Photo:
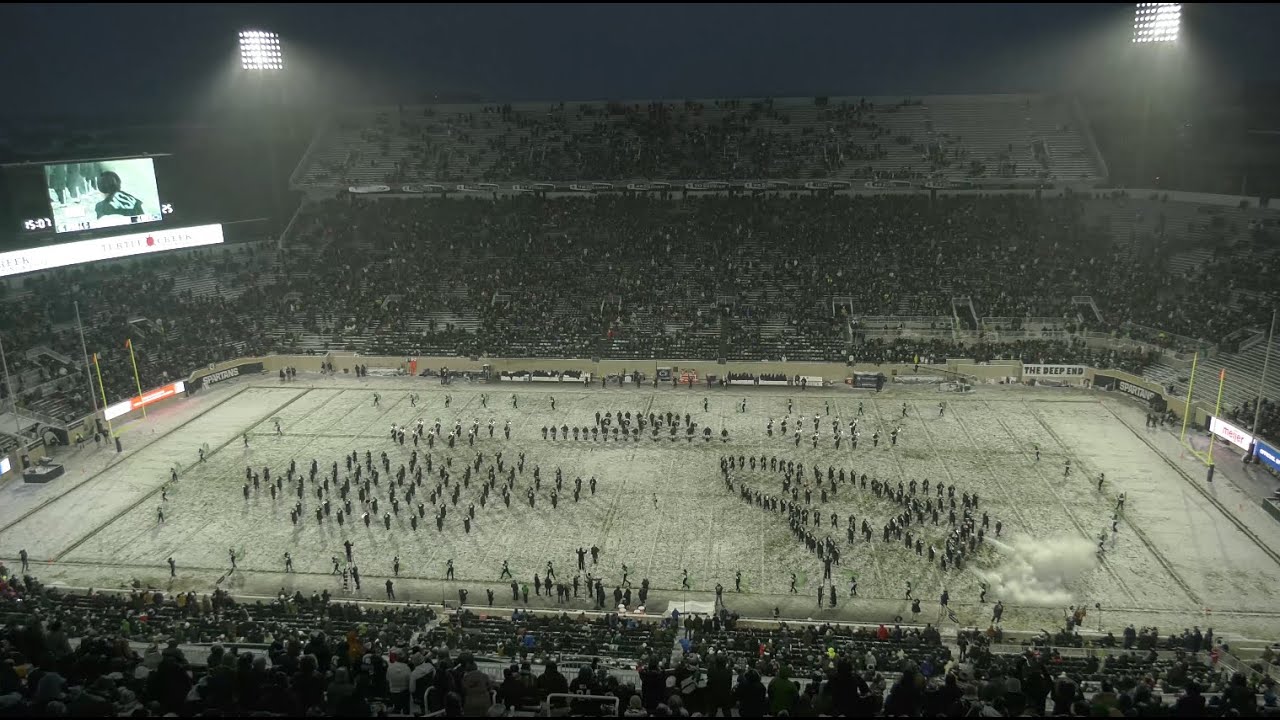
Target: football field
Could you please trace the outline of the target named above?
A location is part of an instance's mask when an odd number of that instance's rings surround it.
[[[286,384],[262,376],[240,380],[164,408],[125,429],[126,456],[90,449],[67,453],[68,475],[44,487],[11,482],[0,489],[0,555],[13,559],[25,547],[38,577],[75,586],[122,587],[133,579],[160,588],[209,592],[216,584],[243,592],[340,590],[330,562],[351,541],[367,597],[379,598],[399,556],[398,599],[440,601],[465,586],[475,603],[487,586],[509,601],[507,581],[497,581],[504,559],[522,583],[553,562],[561,582],[575,574],[577,547],[600,547],[600,564],[586,566],[612,592],[627,565],[629,582],[651,581],[650,612],[661,612],[670,601],[707,599],[720,582],[732,607],[762,617],[777,606],[787,615],[887,621],[908,614],[907,582],[924,602],[921,621],[938,619],[937,597],[946,589],[961,623],[986,625],[994,599],[1006,603],[1005,625],[1030,629],[1056,626],[1068,606],[1084,604],[1112,630],[1127,622],[1170,628],[1198,625],[1257,637],[1280,631],[1277,523],[1236,493],[1226,478],[1208,487],[1192,458],[1179,458],[1174,430],[1144,430],[1142,409],[1128,400],[1084,390],[982,386],[969,395],[890,385],[883,393],[851,390],[604,388],[564,384],[440,384],[420,378],[303,378]],[[814,535],[835,539],[843,554],[833,574],[841,604],[820,614],[814,601],[823,566],[788,530],[786,516],[746,502],[721,477],[720,460],[729,455],[758,461],[734,472],[735,483],[780,496],[784,475],[759,466],[761,457],[818,468],[825,487],[828,469],[896,485],[929,480],[933,500],[939,483],[979,497],[978,515],[989,513],[988,538],[961,570],[943,568],[899,542],[883,542],[881,528],[902,507],[854,483],[840,483],[824,504],[816,490],[811,505],[823,518]],[[544,425],[594,426],[596,413],[684,417],[698,424],[695,440],[645,430],[634,440],[543,439]],[[395,489],[401,507],[383,524],[397,467],[408,464],[415,445],[391,440],[390,428],[438,421],[445,435],[457,421],[465,428],[460,443],[417,446],[419,463],[432,462],[412,500],[404,500],[413,472]],[[371,456],[381,478],[371,490],[380,507],[366,527],[352,476],[352,512],[341,526],[335,518],[348,455]],[[292,459],[305,477],[314,458],[319,470],[315,482],[283,481],[274,500],[265,481],[244,497],[246,469],[282,478]],[[939,524],[912,525],[914,535],[941,551],[949,527],[945,510]],[[831,423],[858,419],[859,446],[832,441]],[[872,528],[871,542],[845,537],[849,515]],[[523,453],[508,506],[498,493]],[[779,431],[783,418],[804,428],[799,445]],[[331,502],[331,514],[317,521],[318,491]],[[490,465],[495,467],[494,491],[480,504]],[[556,508],[551,505],[557,469],[564,475]],[[480,468],[451,499],[479,453]],[[472,447],[465,432],[475,420],[482,429]],[[455,562],[456,582],[442,581],[449,559]],[[442,502],[448,511],[440,531],[434,515]],[[291,553],[296,573],[285,574],[283,553]],[[170,581],[166,559],[172,555],[180,572]],[[468,533],[462,521],[472,504],[476,515]],[[336,461],[339,481],[322,488]],[[1115,520],[1117,494],[1127,495],[1123,511]],[[858,599],[847,597],[851,577],[858,581]],[[301,502],[301,520],[291,523],[290,509]],[[228,575],[231,549],[237,552],[237,571]],[[820,428],[817,448],[811,442],[815,414]],[[450,485],[438,478],[441,466],[449,466]],[[742,594],[734,593],[736,573],[742,573]],[[425,505],[416,531],[409,521]],[[692,591],[680,590],[687,569]],[[794,571],[799,592],[788,592]],[[429,501],[439,482],[443,497]]]

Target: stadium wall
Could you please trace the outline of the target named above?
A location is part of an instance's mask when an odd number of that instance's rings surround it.
[[[810,378],[821,377],[829,386],[847,388],[852,392],[873,390],[855,390],[845,381],[857,373],[884,373],[887,383],[921,384],[959,381],[974,384],[1036,383],[1105,390],[1151,407],[1167,408],[1180,418],[1184,415],[1185,397],[1171,396],[1158,385],[1133,374],[1116,370],[1084,368],[1083,376],[1064,373],[1047,382],[1043,370],[1024,375],[1024,364],[1012,359],[979,364],[970,359],[948,359],[945,364],[874,364],[751,362],[720,363],[700,360],[648,360],[644,361],[526,358],[501,358],[366,356],[346,352],[321,355],[277,355],[239,358],[209,365],[192,372],[185,381],[187,393],[174,395],[148,406],[157,408],[221,382],[240,378],[275,377],[282,368],[291,367],[305,373],[319,373],[323,362],[331,362],[337,371],[352,374],[356,364],[365,365],[373,371],[409,373],[409,362],[416,361],[418,370],[448,368],[453,371],[480,372],[487,365],[494,375],[506,371],[578,371],[596,376],[639,370],[651,378],[658,367],[696,372],[700,382],[709,374],[719,376],[729,373],[798,375]],[[1206,427],[1212,410],[1201,403],[1192,403],[1192,422],[1199,428]],[[143,416],[138,408],[112,420],[118,431],[128,432],[128,423]],[[96,415],[89,415],[82,422],[90,423]],[[33,459],[37,448],[27,450]]]
[[[786,362],[730,362],[722,364],[714,361],[685,359],[631,360],[613,360],[526,358],[472,358],[455,356],[367,356],[346,352],[321,355],[277,355],[241,358],[210,365],[190,374],[187,385],[199,391],[204,377],[260,363],[261,371],[274,374],[284,367],[293,367],[302,372],[320,372],[322,362],[331,362],[338,373],[352,373],[356,365],[363,365],[375,370],[409,372],[410,362],[415,360],[418,371],[446,367],[455,371],[480,372],[487,365],[492,373],[527,371],[578,371],[598,376],[639,370],[651,376],[656,368],[663,367],[696,372],[700,380],[709,374],[720,376],[728,373],[763,374],[782,374],[788,376],[821,377],[831,385],[841,385],[855,373],[883,373],[888,381],[916,376],[942,376],[949,380],[964,379],[977,383],[1019,382],[1023,380],[1022,363],[1016,360],[1000,360],[977,364],[970,358],[949,358],[945,364],[882,363]],[[1084,384],[1092,384],[1092,373],[1102,373],[1144,386],[1159,394],[1160,388],[1138,377],[1117,371],[1087,369]]]
[[[710,374],[720,376],[730,373],[744,373],[754,375],[778,373],[788,376],[820,377],[834,385],[840,385],[855,372],[882,373],[890,380],[898,376],[944,372],[950,375],[962,375],[978,382],[997,382],[1006,378],[1018,379],[1020,363],[1016,361],[1000,361],[989,364],[976,364],[970,359],[949,359],[946,365],[883,364],[861,363],[852,365],[832,362],[729,362],[722,364],[715,361],[690,359],[616,360],[525,358],[414,357],[419,371],[447,367],[451,370],[480,372],[486,364],[493,373],[524,371],[580,371],[594,376],[618,374],[639,370],[651,376],[656,368],[663,367],[695,372],[700,379]],[[249,362],[262,361],[268,372],[276,373],[283,366],[292,366],[303,372],[318,372],[322,362],[331,362],[339,373],[351,372],[357,364],[380,370],[409,370],[410,358],[403,356],[365,356],[352,353],[331,353],[317,356],[271,356],[260,358],[234,360],[199,372],[204,373]]]

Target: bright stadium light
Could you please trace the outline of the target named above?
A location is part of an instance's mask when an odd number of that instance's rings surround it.
[[[1175,42],[1179,37],[1182,3],[1137,3],[1135,10],[1133,37],[1133,43],[1166,43]]]
[[[280,40],[278,34],[272,32],[253,30],[239,32],[239,42],[241,54],[241,69],[248,70],[280,71],[284,69]]]

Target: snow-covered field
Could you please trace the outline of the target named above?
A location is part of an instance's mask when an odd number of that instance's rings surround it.
[[[906,614],[905,586],[911,580],[932,621],[944,587],[963,623],[986,625],[990,610],[978,603],[979,584],[989,583],[988,601],[1005,600],[1007,625],[1035,628],[1055,625],[1068,605],[1100,603],[1107,628],[1130,622],[1174,629],[1195,624],[1257,637],[1280,637],[1279,563],[1261,544],[1280,550],[1280,526],[1232,489],[1227,472],[1207,491],[1252,531],[1248,535],[1192,485],[1203,482],[1203,467],[1180,455],[1171,431],[1143,429],[1143,410],[1129,401],[1088,391],[985,386],[968,395],[894,386],[879,394],[842,388],[793,392],[782,389],[605,389],[566,385],[442,385],[416,378],[331,379],[312,376],[282,385],[263,375],[174,403],[127,427],[123,460],[103,449],[67,453],[67,476],[43,487],[11,482],[0,489],[0,554],[11,559],[25,546],[39,574],[71,585],[120,586],[135,577],[164,588],[169,581],[165,558],[173,556],[181,572],[176,587],[208,591],[229,567],[228,549],[240,555],[232,587],[336,588],[329,561],[351,540],[368,595],[380,594],[395,555],[402,561],[399,597],[438,600],[458,586],[509,592],[497,579],[504,558],[522,582],[553,561],[563,581],[572,577],[578,546],[602,548],[601,565],[591,568],[612,589],[627,564],[633,584],[647,576],[654,587],[652,607],[686,597],[679,589],[686,568],[697,600],[721,583],[732,593],[736,571],[742,571],[744,596],[730,596],[747,613],[764,615],[776,605],[793,615],[806,612],[822,575],[822,564],[790,536],[784,516],[758,509],[727,490],[718,470],[721,454],[772,456],[826,469],[828,465],[896,483],[927,479],[981,496],[981,506],[1005,531],[961,571],[945,571],[897,543],[882,543],[880,529],[899,506],[846,484],[822,509],[822,528],[845,548],[836,576],[841,616],[885,620]],[[478,418],[483,430],[474,448],[435,443],[434,467],[452,456],[455,483],[464,464],[483,453],[482,477],[499,450],[508,465],[527,455],[508,509],[496,494],[481,508],[479,477],[474,478],[438,533],[430,504],[415,533],[404,504],[390,525],[315,520],[316,486],[307,482],[301,522],[292,525],[288,511],[298,499],[289,482],[274,502],[265,483],[244,500],[245,466],[283,476],[292,458],[304,475],[315,458],[323,478],[335,461],[343,478],[346,454],[387,451],[393,473],[414,447],[391,443],[391,424],[410,425],[420,418],[448,426]],[[540,429],[551,422],[589,427],[604,410],[686,414],[716,432],[714,442],[652,441],[646,428],[639,442],[544,440]],[[801,443],[765,434],[766,420],[786,417],[788,397],[805,423]],[[829,422],[859,416],[860,445],[833,447]],[[1099,533],[1110,533],[1116,494],[1128,494],[1118,532],[1100,561],[1095,553]],[[781,494],[782,474],[748,469],[737,477],[762,491]],[[872,542],[846,542],[844,528],[849,514],[873,527]],[[940,549],[947,524],[945,512],[940,527],[924,526],[924,538]],[[542,469],[536,508],[526,502],[534,465]],[[549,502],[557,467],[565,473],[559,508]],[[455,560],[458,584],[441,583],[447,559]],[[472,501],[477,515],[469,534],[463,531],[462,516]],[[175,464],[181,473],[162,503],[160,493]],[[814,413],[822,417],[819,446],[810,447]],[[437,479],[429,473],[416,499],[425,502]],[[850,575],[858,577],[859,600],[846,599]],[[584,478],[583,498],[575,504],[571,490],[577,476]],[[388,477],[373,491],[386,511]],[[285,551],[292,553],[297,574],[283,574]],[[800,596],[788,594],[792,571],[800,581]],[[212,449],[206,463],[195,462],[203,443]],[[895,447],[887,435],[898,424],[902,432]],[[585,488],[591,475],[600,483],[594,496]],[[828,526],[831,512],[839,514],[839,529]]]

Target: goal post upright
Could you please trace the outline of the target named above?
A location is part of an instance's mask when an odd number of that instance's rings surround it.
[[[1214,413],[1215,419],[1219,415],[1225,380],[1225,368],[1221,368],[1219,376],[1219,385]],[[1214,434],[1210,431],[1209,438],[1209,444],[1207,452],[1207,459],[1206,464],[1212,467],[1213,463],[1212,455],[1215,439]]]

